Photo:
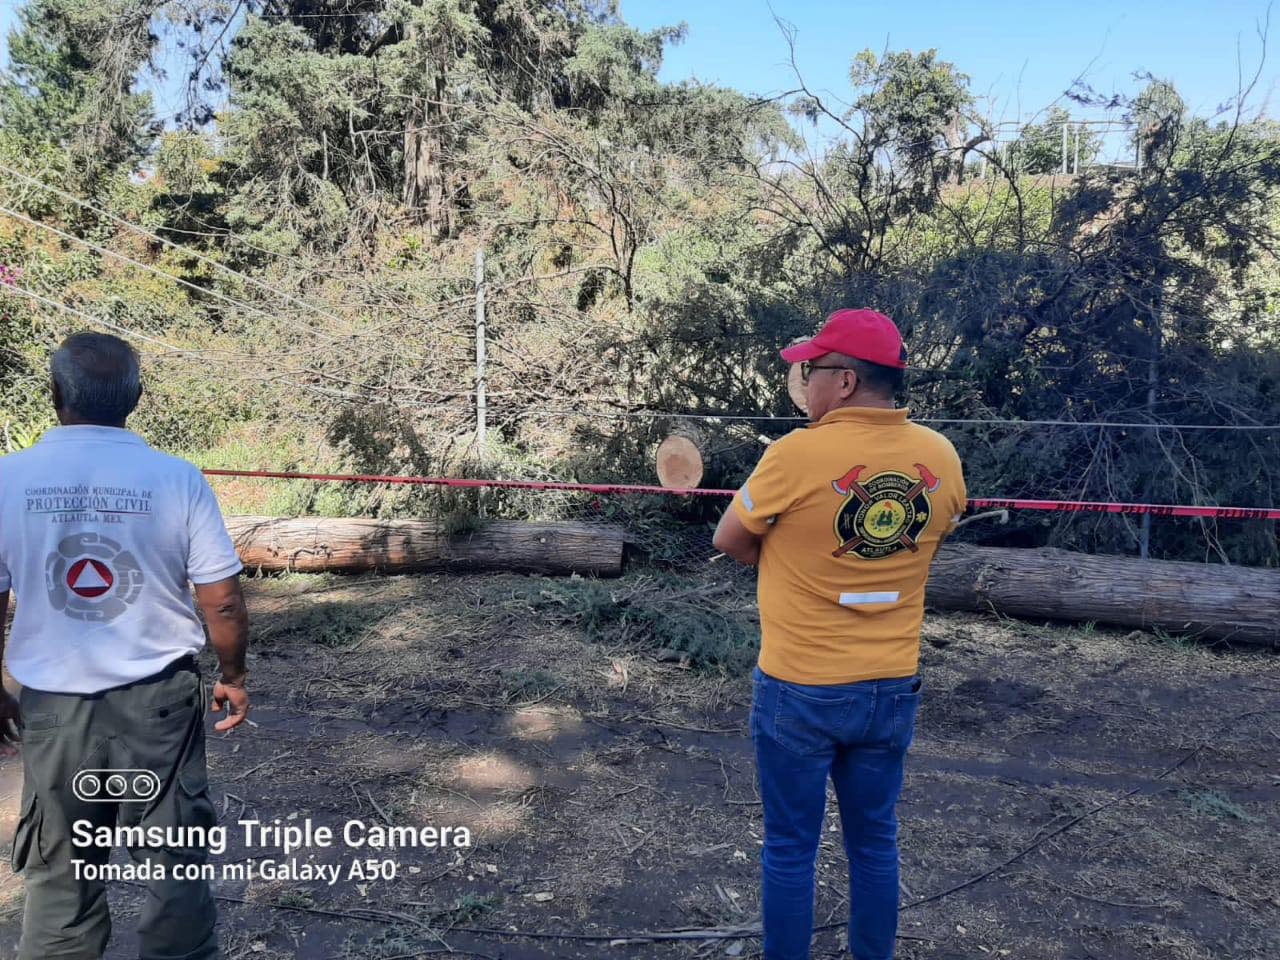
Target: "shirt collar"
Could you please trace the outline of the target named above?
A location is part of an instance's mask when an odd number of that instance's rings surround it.
[[[908,408],[881,408],[858,406],[836,408],[825,415],[818,421],[807,425],[810,429],[820,426],[841,422],[852,422],[876,425],[888,425],[903,424],[907,422],[910,412]]]
[[[147,446],[146,441],[135,433],[125,428],[96,425],[61,425],[46,430],[40,439],[40,443],[99,441],[125,443]]]

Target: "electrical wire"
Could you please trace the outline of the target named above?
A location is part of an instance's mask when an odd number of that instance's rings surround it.
[[[336,314],[264,282],[248,274],[238,271],[191,248],[175,242],[152,231],[147,230],[92,203],[5,164],[0,161],[0,171],[48,192],[110,221],[135,234],[160,243],[169,248],[189,256],[210,267],[290,303],[344,326],[346,322]],[[307,332],[338,342],[342,341],[312,327],[303,326]],[[430,363],[430,358],[404,349],[403,354]],[[354,332],[351,336],[361,336]],[[179,278],[168,275],[175,280]]]
[[[16,284],[2,284],[0,293],[13,292],[45,305],[61,310],[93,325],[105,328],[123,337],[147,343],[189,360],[202,363],[214,362],[229,365],[242,365],[245,358],[239,355],[215,354],[179,347],[162,339],[129,329],[99,316],[47,297]],[[246,380],[262,383],[279,383],[332,399],[363,403],[380,402],[382,398],[306,384],[281,375],[246,377],[238,374],[234,379]],[[403,401],[399,405],[426,411],[451,410],[471,410],[470,406],[451,404],[434,404]]]

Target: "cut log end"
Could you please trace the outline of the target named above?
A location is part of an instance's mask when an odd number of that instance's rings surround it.
[[[807,391],[801,376],[800,363],[792,363],[789,368],[787,379],[787,387],[790,398],[796,407],[803,413],[808,413]]]
[[[693,438],[677,434],[665,438],[656,451],[656,471],[661,486],[670,489],[684,489],[697,488],[702,481],[705,471],[705,462],[703,453]]]

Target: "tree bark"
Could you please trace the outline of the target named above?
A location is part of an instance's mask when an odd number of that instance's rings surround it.
[[[461,570],[520,571],[547,574],[619,575],[622,569],[625,534],[621,529],[607,524],[486,522],[474,530],[452,533],[436,521],[386,520],[306,517],[282,518],[241,516],[226,518],[226,525],[245,567],[264,571],[409,573],[440,569]]]
[[[425,98],[417,98],[413,100],[404,137],[404,165],[402,199],[412,218],[427,228],[428,232],[438,237],[447,236],[451,229],[447,199],[445,195],[444,149],[440,129],[442,125],[440,102],[444,95],[443,80],[438,77],[435,86],[435,102]]]
[[[940,609],[992,611],[1014,617],[1034,619],[1056,619],[1165,630],[1169,633],[1273,647],[1280,647],[1280,570],[1090,555],[1054,549],[1011,549],[949,544],[942,547],[933,565],[927,591],[927,603]]]
[[[446,165],[449,161],[446,151],[447,128],[444,113],[446,90],[445,70],[442,64],[422,65],[430,78],[427,96],[415,95],[410,98],[403,138],[403,156],[402,201],[412,219],[437,238],[447,237],[453,231],[452,209],[446,194]],[[412,23],[407,32],[408,39],[416,44],[421,40],[421,26]],[[437,40],[441,46],[440,57],[446,56],[448,37]]]

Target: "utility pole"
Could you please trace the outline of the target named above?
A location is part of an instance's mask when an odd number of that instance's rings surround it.
[[[475,392],[477,431],[477,441],[479,457],[483,462],[486,447],[487,421],[486,341],[485,326],[485,262],[483,245],[477,249],[475,267],[476,301],[475,329],[476,347],[476,383]]]
[[[1079,173],[1080,148],[1081,130],[1082,124],[1077,123],[1075,127],[1074,148],[1074,156],[1072,170],[1073,175]]]
[[[1066,175],[1068,168],[1067,158],[1068,150],[1068,123],[1064,121],[1062,125],[1061,158],[1061,166],[1060,170],[1061,174]]]

